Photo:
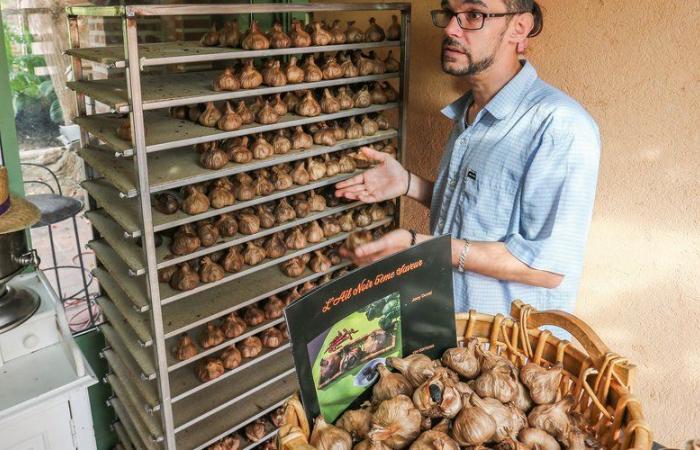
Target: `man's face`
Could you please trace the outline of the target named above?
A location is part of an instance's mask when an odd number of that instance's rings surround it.
[[[465,30],[460,27],[455,16],[444,30],[441,58],[443,71],[451,75],[462,76],[475,75],[489,68],[493,63],[502,47],[503,38],[508,28],[509,21],[508,17],[486,18],[482,30]],[[503,0],[443,0],[442,8],[456,13],[471,12],[496,13],[509,12]]]

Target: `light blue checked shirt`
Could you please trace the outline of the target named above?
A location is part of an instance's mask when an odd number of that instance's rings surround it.
[[[431,209],[431,231],[437,235],[448,233],[453,237],[475,241],[502,241],[514,256],[532,268],[553,272],[565,276],[558,287],[550,289],[503,281],[475,273],[454,271],[454,290],[456,311],[477,310],[484,313],[509,313],[511,300],[520,299],[538,309],[560,309],[573,312],[582,269],[585,246],[593,208],[600,155],[600,140],[598,128],[591,116],[573,99],[539,79],[533,66],[524,61],[522,69],[477,115],[472,125],[465,127],[465,113],[472,100],[469,92],[441,111],[455,123],[444,151],[433,193]]]

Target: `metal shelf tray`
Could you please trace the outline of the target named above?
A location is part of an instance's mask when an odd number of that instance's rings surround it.
[[[156,373],[151,352],[135,343],[136,342],[129,343],[122,338],[112,325],[108,324],[104,324],[99,327],[110,347],[124,360],[125,356],[130,356],[137,364],[141,372],[139,375],[145,380],[152,380],[156,378]]]
[[[178,448],[201,450],[227,435],[232,433],[281,406],[298,388],[296,374],[291,374],[258,392],[254,401],[235,404],[224,409],[213,415],[198,427],[191,427],[177,434],[176,439]]]
[[[171,42],[139,44],[139,60],[141,67],[160,65],[204,62],[288,55],[329,52],[362,49],[371,49],[400,46],[400,41],[389,41],[320,46],[312,46],[301,48],[296,47],[281,49],[247,50],[224,47],[205,47],[200,45],[198,41],[187,41],[183,42]],[[92,61],[109,67],[120,68],[126,68],[126,63],[123,45],[111,45],[102,47],[90,47],[67,49],[64,54]]]
[[[117,353],[110,349],[106,349],[102,353],[109,364],[110,368],[120,380],[134,387],[138,391],[140,398],[144,401],[139,401],[137,404],[144,407],[146,411],[150,412],[159,408],[159,399],[156,384],[150,381],[143,380],[137,373],[133,372]]]
[[[125,293],[136,311],[142,313],[150,310],[150,304],[145,283],[145,278],[141,277],[132,277],[128,275],[128,267],[121,260],[111,247],[104,242],[104,241],[89,241],[88,247],[93,250],[97,258]],[[104,276],[105,270],[96,267],[93,271],[100,281]]]
[[[283,274],[277,267],[272,267],[262,270],[242,279],[235,281],[235,291],[231,290],[232,285],[225,284],[201,293],[167,305],[162,308],[164,321],[164,339],[173,339],[182,333],[203,325],[212,320],[216,319],[273,295],[322,277],[324,275],[348,266],[350,262],[344,261],[340,264],[332,267],[326,272],[316,273],[307,268],[299,278],[292,279]]]
[[[101,269],[97,269],[100,273],[98,278],[102,290],[129,324],[138,338],[139,344],[145,347],[151,346],[153,342],[150,325],[150,317],[146,314],[137,312],[131,301],[126,294],[119,286],[115,280],[108,272]]]
[[[223,213],[228,213],[276,200],[296,194],[332,185],[364,172],[363,168],[352,173],[338,175],[321,179],[302,186],[295,185],[285,190],[275,191],[271,194],[266,196],[259,196],[247,201],[240,201],[223,208],[209,208],[205,213],[190,215],[181,210],[171,215],[162,214],[152,207],[153,232],[161,231],[208,218],[215,217]],[[118,192],[108,183],[99,180],[82,182],[82,187],[97,201],[98,205],[116,221],[124,230],[124,236],[131,238],[142,236],[138,224],[139,216],[139,200],[134,198],[128,199],[120,198]]]
[[[305,89],[315,89],[350,84],[366,83],[391,79],[399,77],[398,72],[321,81],[317,82],[292,84],[276,87],[263,86],[255,89],[241,89],[236,91],[218,92],[213,90],[213,81],[221,72],[220,69],[201,72],[169,73],[154,75],[146,75],[141,78],[143,110],[148,110],[213,101],[219,101],[267,95]],[[65,83],[67,87],[75,91],[86,95],[109,106],[119,113],[126,113],[130,111],[125,79],[105,79],[103,80],[79,81]]]
[[[136,447],[139,449],[144,448],[148,450],[160,450],[164,447],[160,444],[154,443],[150,438],[144,424],[131,416],[120,399],[116,397],[111,397],[107,402],[114,410],[120,421],[124,424],[126,429],[132,429],[135,435],[138,436],[138,441],[143,447]]]
[[[112,423],[112,426],[111,426],[123,448],[128,449],[133,449],[140,447],[132,442],[137,439],[133,436],[130,436],[123,424],[119,421]],[[135,441],[140,444],[140,440]]]
[[[331,114],[324,114],[314,117],[304,117],[289,113],[284,116],[275,124],[263,125],[255,123],[243,126],[237,130],[226,132],[213,128],[203,126],[187,120],[180,120],[169,117],[164,111],[144,111],[144,122],[146,126],[146,152],[149,153],[234,137],[262,133],[280,129],[338,119],[397,108],[399,103],[394,102],[381,105],[372,105],[367,108],[354,108]],[[103,141],[108,147],[124,156],[133,155],[132,143],[124,140],[117,136],[117,130],[124,118],[121,114],[108,113],[88,116],[75,117],[74,122],[93,135]]]
[[[303,150],[293,150],[285,154],[276,155],[264,160],[256,160],[246,164],[229,163],[220,170],[211,170],[203,168],[199,162],[199,154],[193,150],[191,146],[148,155],[149,192],[154,193],[243,172],[247,172],[280,164],[295,161],[357,147],[393,138],[398,135],[397,130],[381,130],[374,135],[357,139],[348,139],[340,141],[334,146],[313,145],[311,148]],[[92,146],[78,150],[79,155],[117,189],[121,197],[134,197],[138,196],[137,179],[133,160],[128,158],[116,158],[109,150],[99,146]]]
[[[120,399],[127,410],[132,416],[136,415],[141,422],[145,425],[153,441],[159,442],[163,437],[162,426],[159,415],[154,415],[147,413],[140,403],[141,400],[131,384],[122,382],[118,377],[113,374],[108,374],[106,378],[108,382],[111,386],[116,396]]]
[[[295,372],[291,351],[285,351],[272,358],[268,358],[263,361],[240,372],[237,377],[230,377],[208,389],[192,396],[185,401],[176,403],[173,409],[175,428],[176,433],[193,426],[210,417],[218,412],[246,399],[273,384]]]

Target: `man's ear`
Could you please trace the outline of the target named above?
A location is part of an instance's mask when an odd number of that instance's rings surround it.
[[[519,54],[524,53],[528,45],[528,35],[534,27],[534,16],[530,13],[526,13],[522,14],[517,14],[512,22],[512,29],[510,37],[511,42],[514,43]]]

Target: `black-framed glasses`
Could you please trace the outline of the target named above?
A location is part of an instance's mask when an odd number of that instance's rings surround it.
[[[435,27],[445,28],[449,25],[453,17],[457,17],[457,22],[460,27],[465,30],[479,30],[483,28],[486,18],[511,16],[512,15],[522,14],[522,12],[487,13],[476,11],[472,11],[456,13],[449,10],[441,9],[439,10],[431,10],[432,21]]]

